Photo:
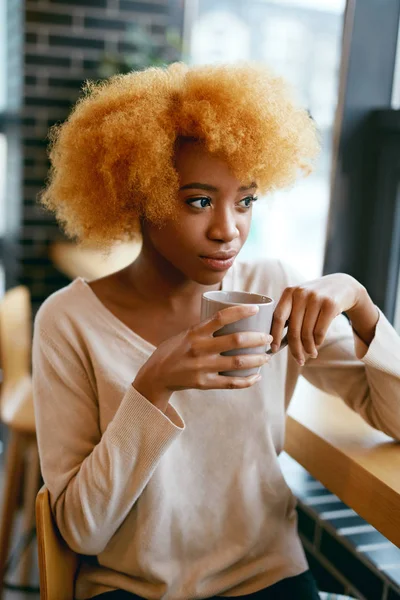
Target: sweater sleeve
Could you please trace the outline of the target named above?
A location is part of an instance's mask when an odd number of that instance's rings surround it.
[[[52,508],[58,528],[69,546],[78,553],[92,555],[101,553],[124,520],[147,484],[163,455],[185,427],[176,410],[170,407],[167,417],[131,386],[127,389],[113,418],[102,436],[99,427],[99,410],[96,395],[77,353],[66,343],[62,350],[54,343],[49,335],[35,326],[33,346],[33,389],[38,445],[44,482],[49,489]]]
[[[344,315],[340,315],[333,320],[323,343],[318,350],[318,357],[314,359],[309,358],[300,372],[310,383],[325,392],[341,397],[348,406],[361,415],[370,425],[400,441],[400,337],[377,306],[379,315],[374,338],[369,346],[364,343],[352,328],[350,323]],[[285,265],[284,269],[286,281],[286,286],[295,285],[305,281],[295,270]]]

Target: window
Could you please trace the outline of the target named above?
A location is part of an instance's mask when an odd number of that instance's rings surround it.
[[[7,168],[6,164],[7,158],[7,146],[6,137],[4,131],[5,123],[6,99],[6,3],[5,1],[0,4],[0,239],[4,237],[5,223],[5,210],[6,178]],[[4,292],[4,269],[2,264],[0,264],[0,298]]]
[[[0,129],[0,238],[2,238],[5,232],[5,215],[4,213],[5,205],[6,183],[5,178],[6,172],[7,146],[6,137],[4,133],[3,134]]]
[[[5,110],[6,102],[6,2],[1,2],[0,5],[0,113]]]
[[[317,123],[322,137],[322,150],[315,173],[297,184],[292,190],[285,190],[263,199],[254,206],[254,218],[249,238],[240,255],[247,260],[262,256],[277,257],[292,264],[307,278],[317,277],[322,273],[325,239],[325,233],[329,201],[332,129],[336,109],[341,41],[345,0],[249,0],[245,3],[238,0],[198,0],[196,9],[190,6],[191,21],[186,24],[185,38],[189,40],[189,61],[193,64],[225,62],[247,59],[263,60],[292,84],[302,105],[307,108]]]
[[[400,276],[399,274],[398,284],[397,299],[397,303],[395,317],[394,326],[397,332],[400,334]]]
[[[396,109],[400,109],[400,19],[399,22],[399,30],[397,44],[396,62],[394,76],[393,84],[392,101],[392,108]],[[399,272],[398,282],[398,286],[394,326],[400,335],[400,274]],[[399,183],[397,198],[397,205],[400,206],[400,185]]]
[[[397,47],[395,69],[393,82],[392,95],[392,109],[400,109],[400,22],[399,20],[398,38],[397,43]]]

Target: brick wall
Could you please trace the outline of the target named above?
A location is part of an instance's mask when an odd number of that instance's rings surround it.
[[[18,251],[18,259],[20,267],[20,281],[28,285],[31,291],[35,311],[43,300],[51,293],[68,282],[52,265],[48,258],[48,247],[55,240],[63,238],[52,217],[40,208],[36,201],[37,194],[43,186],[48,168],[46,153],[46,137],[49,127],[55,122],[64,120],[79,94],[83,79],[99,79],[99,61],[105,52],[119,52],[131,49],[126,41],[125,32],[128,24],[140,24],[146,26],[156,45],[162,47],[165,43],[165,31],[173,13],[176,19],[178,0],[26,0],[25,6],[24,86],[23,130],[23,219]]]

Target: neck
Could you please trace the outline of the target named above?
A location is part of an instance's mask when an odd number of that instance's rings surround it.
[[[206,291],[218,290],[222,287],[220,283],[210,286],[200,284],[187,278],[183,273],[179,271],[153,248],[144,244],[136,260],[121,272],[124,284],[145,302],[151,304],[156,304],[172,311],[181,310],[183,305],[187,310],[200,304],[202,294]]]

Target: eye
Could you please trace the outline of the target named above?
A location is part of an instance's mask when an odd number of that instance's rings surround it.
[[[195,207],[196,208],[205,208],[211,203],[211,199],[207,197],[201,197],[199,198],[193,198],[189,200],[186,202],[187,204]],[[200,205],[195,205],[196,202],[200,203]]]
[[[259,199],[255,196],[248,196],[240,201],[239,204],[242,203],[244,203],[244,207],[246,208],[250,208],[252,204],[258,200]]]

